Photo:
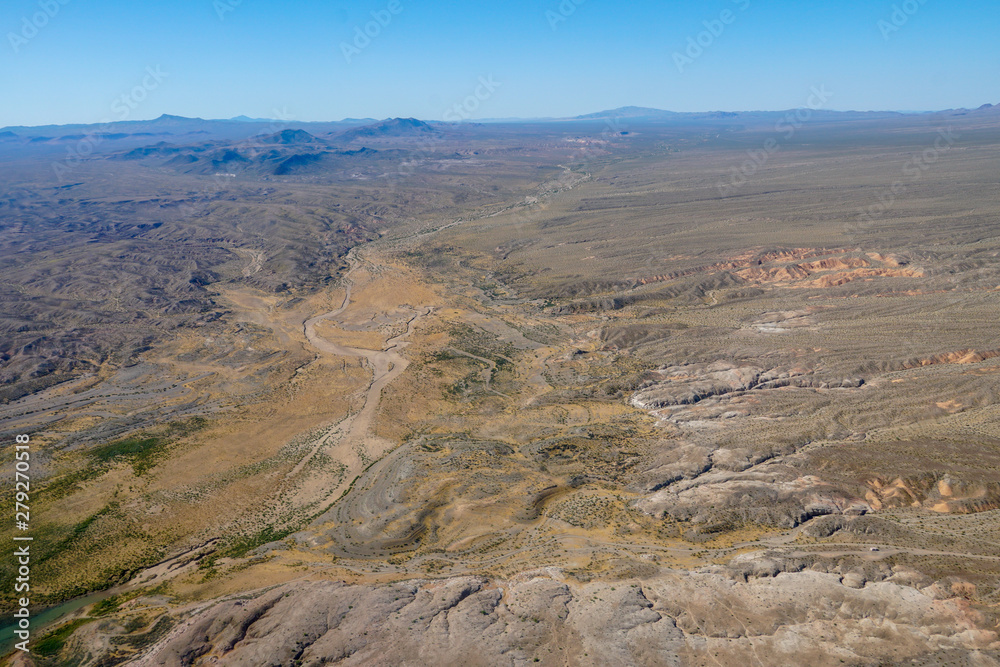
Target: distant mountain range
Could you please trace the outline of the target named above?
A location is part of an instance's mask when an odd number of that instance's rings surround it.
[[[661,122],[724,121],[728,120],[741,121],[764,120],[783,117],[795,109],[776,111],[746,111],[678,112],[638,106],[627,106],[614,109],[597,112],[559,120],[576,120],[580,121],[621,119],[633,122]],[[838,111],[822,109],[812,110],[812,118],[819,120],[829,120],[878,119],[921,114],[965,115],[979,113],[1000,113],[1000,105],[985,104],[975,109],[951,109],[935,112],[858,111]]]
[[[782,117],[796,110],[768,111],[748,111],[736,112],[722,111],[700,112],[676,112],[645,107],[628,106],[574,117],[571,120],[585,121],[592,120],[626,120],[632,123],[654,122],[667,123],[711,121],[735,121],[764,120]],[[813,118],[837,119],[867,118],[871,119],[903,116],[902,112],[874,112],[836,111],[817,109],[812,111]]]
[[[650,119],[674,119],[679,117],[695,115],[699,116],[712,115],[724,113],[729,116],[737,116],[736,112],[710,112],[694,114],[664,110],[654,108],[634,106],[626,106],[619,108],[581,115],[573,117],[577,120],[587,120],[611,118]]]
[[[279,176],[337,171],[341,169],[363,172],[372,161],[391,157],[393,150],[382,151],[356,144],[361,140],[377,143],[379,139],[403,139],[438,135],[442,131],[426,123],[412,118],[402,119],[397,118],[378,122],[358,128],[331,132],[317,136],[305,130],[288,128],[267,134],[258,134],[235,142],[224,139],[213,139],[185,145],[163,141],[112,154],[110,159],[151,161],[155,164],[187,173],[234,175],[240,173]]]
[[[12,126],[0,129],[0,140],[16,138],[38,142],[64,143],[88,139],[117,141],[155,138],[188,140],[198,137],[218,139],[239,139],[256,134],[263,135],[286,129],[307,129],[314,134],[338,134],[348,129],[378,122],[374,119],[356,119],[332,122],[303,122],[248,118],[244,116],[228,119],[202,119],[165,114],[151,120],[129,120],[87,124],[28,126]]]
[[[426,136],[447,123],[436,121],[422,121],[412,118],[393,118],[382,120],[368,118],[358,119],[350,118],[337,121],[300,121],[254,118],[243,115],[227,119],[204,119],[164,114],[153,120],[125,120],[102,123],[28,126],[9,126],[0,128],[0,141],[8,141],[20,138],[41,141],[77,140],[88,135],[111,139],[139,136],[195,135],[200,134],[221,138],[245,137],[249,128],[260,134],[269,134],[286,129],[304,130],[315,136],[339,135],[348,140],[387,137]],[[572,117],[526,119],[512,118],[481,120],[476,122],[506,123],[529,122],[563,122],[626,119],[633,122],[735,121],[779,117],[795,110],[773,111],[739,111],[677,112],[640,106],[626,106]],[[852,111],[815,110],[815,117],[827,119],[883,118],[920,113],[933,113],[959,115],[1000,113],[1000,105],[985,104],[975,109],[951,109],[935,112]]]
[[[340,143],[356,140],[430,135],[438,131],[432,124],[412,118],[396,118],[379,121],[374,119],[350,119],[328,122],[306,122],[258,119],[241,116],[230,119],[209,120],[164,114],[152,120],[110,122],[106,123],[33,126],[12,126],[0,129],[0,142],[20,140],[38,144],[76,142],[88,139],[99,141],[119,141],[125,139],[141,139],[148,142],[150,138],[192,139],[198,136],[208,139],[240,139],[249,136],[277,135],[271,140],[278,143],[293,143],[305,136],[337,138]]]
[[[456,124],[411,118],[369,119],[348,119],[332,122],[300,122],[241,117],[211,120],[165,114],[155,119],[89,124],[0,127],[0,152],[7,154],[23,150],[56,154],[67,153],[95,159],[144,160],[158,166],[195,174],[240,174],[273,175],[341,173],[362,178],[368,169],[375,175],[382,160],[400,159],[401,153],[422,146],[427,139],[443,138],[481,128],[486,122]],[[678,112],[645,107],[628,106],[568,118],[493,121],[487,124],[522,123],[576,132],[599,123],[622,135],[642,132],[642,126],[700,127],[717,131],[772,126],[796,111]],[[872,112],[811,110],[809,120],[831,123],[917,118],[923,114],[896,112]],[[990,123],[1000,115],[1000,105],[985,104],[975,109],[954,109],[938,112],[934,115],[980,118]]]

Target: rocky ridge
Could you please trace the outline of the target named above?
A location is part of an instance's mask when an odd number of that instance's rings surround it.
[[[688,572],[666,570],[651,580],[583,583],[569,579],[559,570],[529,572],[507,582],[471,577],[356,586],[334,581],[300,581],[259,592],[247,598],[220,600],[191,614],[133,664],[146,666],[231,665],[525,665],[632,665],[745,664],[746,655],[755,655],[755,664],[886,665],[953,650],[976,653],[982,665],[998,665],[998,636],[952,587],[934,586],[904,569],[883,564],[811,569],[803,562],[752,554],[734,559],[729,565]]]

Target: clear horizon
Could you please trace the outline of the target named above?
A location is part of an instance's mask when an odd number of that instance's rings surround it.
[[[128,118],[127,121],[140,122],[149,122],[157,120],[163,115],[207,122],[239,120],[245,118],[245,122],[322,123],[335,123],[356,120],[372,120],[376,122],[396,118],[411,118],[406,116],[388,116],[380,118],[356,116],[347,116],[340,118],[314,119],[264,117],[250,117],[246,113],[226,118],[206,118],[198,116],[188,116],[166,112],[151,118]],[[575,120],[581,116],[632,107],[639,105],[624,105],[624,106],[580,113],[569,116],[537,116],[533,117],[521,116],[514,116],[499,118],[484,118],[470,119],[469,122],[489,122],[551,120]],[[821,110],[836,113],[893,113],[918,115],[923,114],[932,114],[950,110],[974,110],[984,105],[976,105],[972,107],[950,107],[946,109],[907,110],[899,109],[847,109],[825,108]],[[709,109],[677,113],[779,113],[795,109],[790,107],[783,109]],[[101,120],[93,123],[83,123],[75,122],[34,125],[10,125],[0,126],[0,130],[21,127],[69,126],[93,124],[102,124]],[[416,118],[425,122],[443,122],[442,119]],[[658,109],[647,107],[652,110],[674,112],[672,109]],[[1000,105],[986,102],[985,105],[994,106]]]
[[[787,0],[764,4],[756,0],[718,0],[699,6],[669,6],[644,0],[625,7],[589,0],[514,1],[498,6],[447,6],[442,3],[410,4],[409,0],[368,0],[358,4],[306,2],[290,6],[271,0],[188,0],[126,5],[105,0],[11,0],[0,18],[4,36],[0,83],[9,102],[0,109],[0,127],[155,119],[163,114],[203,118],[290,118],[301,123],[347,118],[417,117],[426,120],[457,120],[563,118],[627,106],[640,106],[681,112],[786,110],[806,106],[811,88],[825,86],[832,94],[823,109],[869,111],[971,109],[1000,102],[1000,54],[992,43],[1000,29],[1000,15],[979,1],[959,0],[947,4],[930,0],[848,1],[808,8]]]

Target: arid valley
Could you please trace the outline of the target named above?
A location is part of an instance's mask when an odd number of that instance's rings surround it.
[[[803,122],[788,112],[659,115],[633,107],[561,121],[451,124],[404,119],[334,123],[241,123],[170,117],[116,124],[106,136],[86,127],[13,128],[0,136],[0,415],[4,444],[29,433],[32,445],[33,603],[46,608],[90,596],[44,628],[31,655],[10,655],[16,665],[794,665],[1000,666],[1000,106],[915,114],[814,112]],[[99,137],[91,155],[70,161],[64,155],[82,136]],[[3,585],[4,609],[15,609],[14,586]],[[3,581],[16,577],[14,561],[2,561]]]

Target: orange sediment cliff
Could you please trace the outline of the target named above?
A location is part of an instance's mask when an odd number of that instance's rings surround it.
[[[669,281],[699,273],[713,273],[728,271],[749,283],[770,284],[778,286],[810,288],[822,288],[835,287],[857,280],[897,277],[924,277],[924,271],[918,268],[905,268],[908,262],[898,256],[869,253],[862,257],[841,249],[820,249],[798,248],[789,250],[764,252],[747,251],[727,261],[637,279],[635,284],[640,285]]]

